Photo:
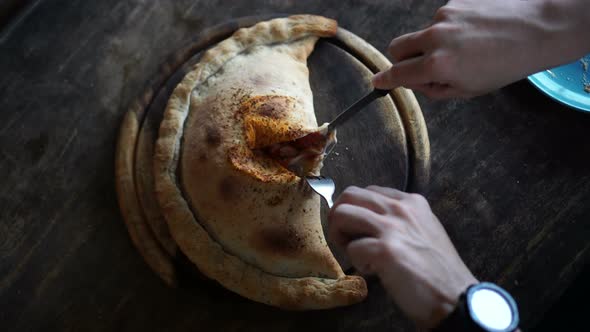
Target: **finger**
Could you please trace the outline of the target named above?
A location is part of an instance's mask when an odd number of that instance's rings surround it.
[[[406,87],[420,93],[432,99],[445,99],[457,97],[462,97],[463,93],[459,90],[447,84],[433,83],[423,84],[415,85],[411,87]]]
[[[379,262],[382,261],[383,253],[383,246],[380,239],[366,237],[352,241],[346,246],[346,252],[353,266],[363,275],[368,275],[376,273],[378,269]]]
[[[424,54],[429,49],[429,45],[425,41],[421,32],[421,31],[405,34],[392,40],[388,47],[388,51],[391,56],[397,62]]]
[[[346,204],[342,204],[334,208],[330,216],[330,222],[328,226],[328,237],[330,241],[343,248],[352,240],[364,237],[377,237],[381,232],[378,221],[379,215],[367,209],[357,206]]]
[[[435,13],[435,14],[433,18],[434,24],[447,21],[453,21],[456,15],[461,13],[461,11],[454,7],[455,6],[446,5],[444,6],[439,8]]]
[[[436,81],[431,72],[427,71],[424,62],[426,56],[419,56],[402,61],[394,65],[387,70],[376,74],[372,79],[372,82],[375,88],[384,89],[394,89],[400,86],[426,84],[433,81]]]
[[[379,186],[372,185],[365,188],[368,190],[385,196],[396,200],[401,200],[406,197],[407,197],[408,194],[402,191],[392,188],[383,187]]]
[[[365,189],[353,186],[352,186],[345,189],[336,201],[335,206],[342,204],[348,204],[363,207],[372,211],[379,214],[385,214],[387,210],[382,198],[378,193]]]
[[[396,189],[376,186],[367,187],[367,189],[374,192],[384,196],[388,199],[386,210],[388,215],[392,216],[396,216],[400,218],[399,220],[403,220],[404,221],[409,219],[410,215],[407,209],[408,204],[408,200],[411,196],[410,194],[400,191]],[[398,219],[394,218],[387,218],[392,222]]]

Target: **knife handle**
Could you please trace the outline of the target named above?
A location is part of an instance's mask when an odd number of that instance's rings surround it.
[[[374,91],[372,92],[374,92],[380,96],[385,96],[391,92],[391,90],[383,89],[374,89]]]

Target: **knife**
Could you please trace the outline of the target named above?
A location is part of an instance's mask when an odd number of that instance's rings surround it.
[[[333,134],[336,128],[340,125],[347,121],[355,115],[360,111],[366,106],[375,100],[384,96],[385,96],[391,92],[391,90],[375,89],[373,91],[358,100],[346,109],[336,116],[328,125],[326,129],[322,133],[327,139],[327,143],[324,149],[324,158],[328,156],[331,153],[335,146],[337,141]]]
[[[299,139],[305,139],[310,136],[313,135],[321,134],[326,143],[323,149],[323,158],[327,157],[333,150],[337,142],[335,135],[335,131],[338,126],[346,122],[373,101],[390,93],[390,90],[374,89],[373,91],[358,100],[346,109],[337,115],[330,123],[322,125],[319,131],[307,135]],[[307,171],[305,167],[302,163],[302,160],[306,160],[300,156],[291,161],[288,168],[296,174],[302,177],[309,175],[303,173]]]
[[[348,120],[355,115],[367,105],[373,101],[390,93],[390,90],[374,89],[373,91],[358,100],[353,104],[336,116],[337,117],[328,124],[327,134],[333,131],[340,125]]]

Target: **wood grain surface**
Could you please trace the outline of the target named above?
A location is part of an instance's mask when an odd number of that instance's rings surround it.
[[[69,331],[182,331],[186,330],[223,331],[406,331],[414,330],[377,283],[370,284],[369,301],[357,306],[324,312],[290,313],[255,304],[205,282],[188,280],[189,287],[169,288],[150,269],[131,243],[116,200],[113,167],[118,129],[126,111],[167,57],[198,35],[200,31],[232,18],[269,13],[315,13],[335,18],[344,26],[383,52],[392,37],[424,27],[444,1],[335,1],[220,1],[42,1],[0,41],[0,165],[0,330]],[[590,144],[587,139],[590,118],[547,99],[526,82],[520,82],[488,95],[470,100],[432,101],[418,96],[428,126],[432,157],[431,182],[425,193],[467,264],[480,279],[498,282],[512,292],[519,304],[525,329],[533,326],[589,260],[590,179],[587,165],[590,161]]]

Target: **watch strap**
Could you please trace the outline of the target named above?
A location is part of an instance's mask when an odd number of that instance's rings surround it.
[[[482,332],[487,332],[471,320],[467,303],[467,293],[470,288],[475,285],[471,285],[460,296],[454,310],[444,319],[440,322],[438,326],[431,331],[436,332],[457,332],[462,331],[469,332],[473,331]]]
[[[513,331],[517,330],[519,319],[516,303],[509,293],[498,286],[494,284],[486,282],[481,282],[481,283],[470,285],[460,296],[454,310],[431,331],[438,332],[456,332],[460,331],[471,332],[485,332],[489,331],[485,329],[477,323],[475,321],[471,315],[468,302],[468,298],[471,292],[481,288],[493,289],[499,293],[507,301],[512,310],[513,320],[511,325],[508,330]]]

